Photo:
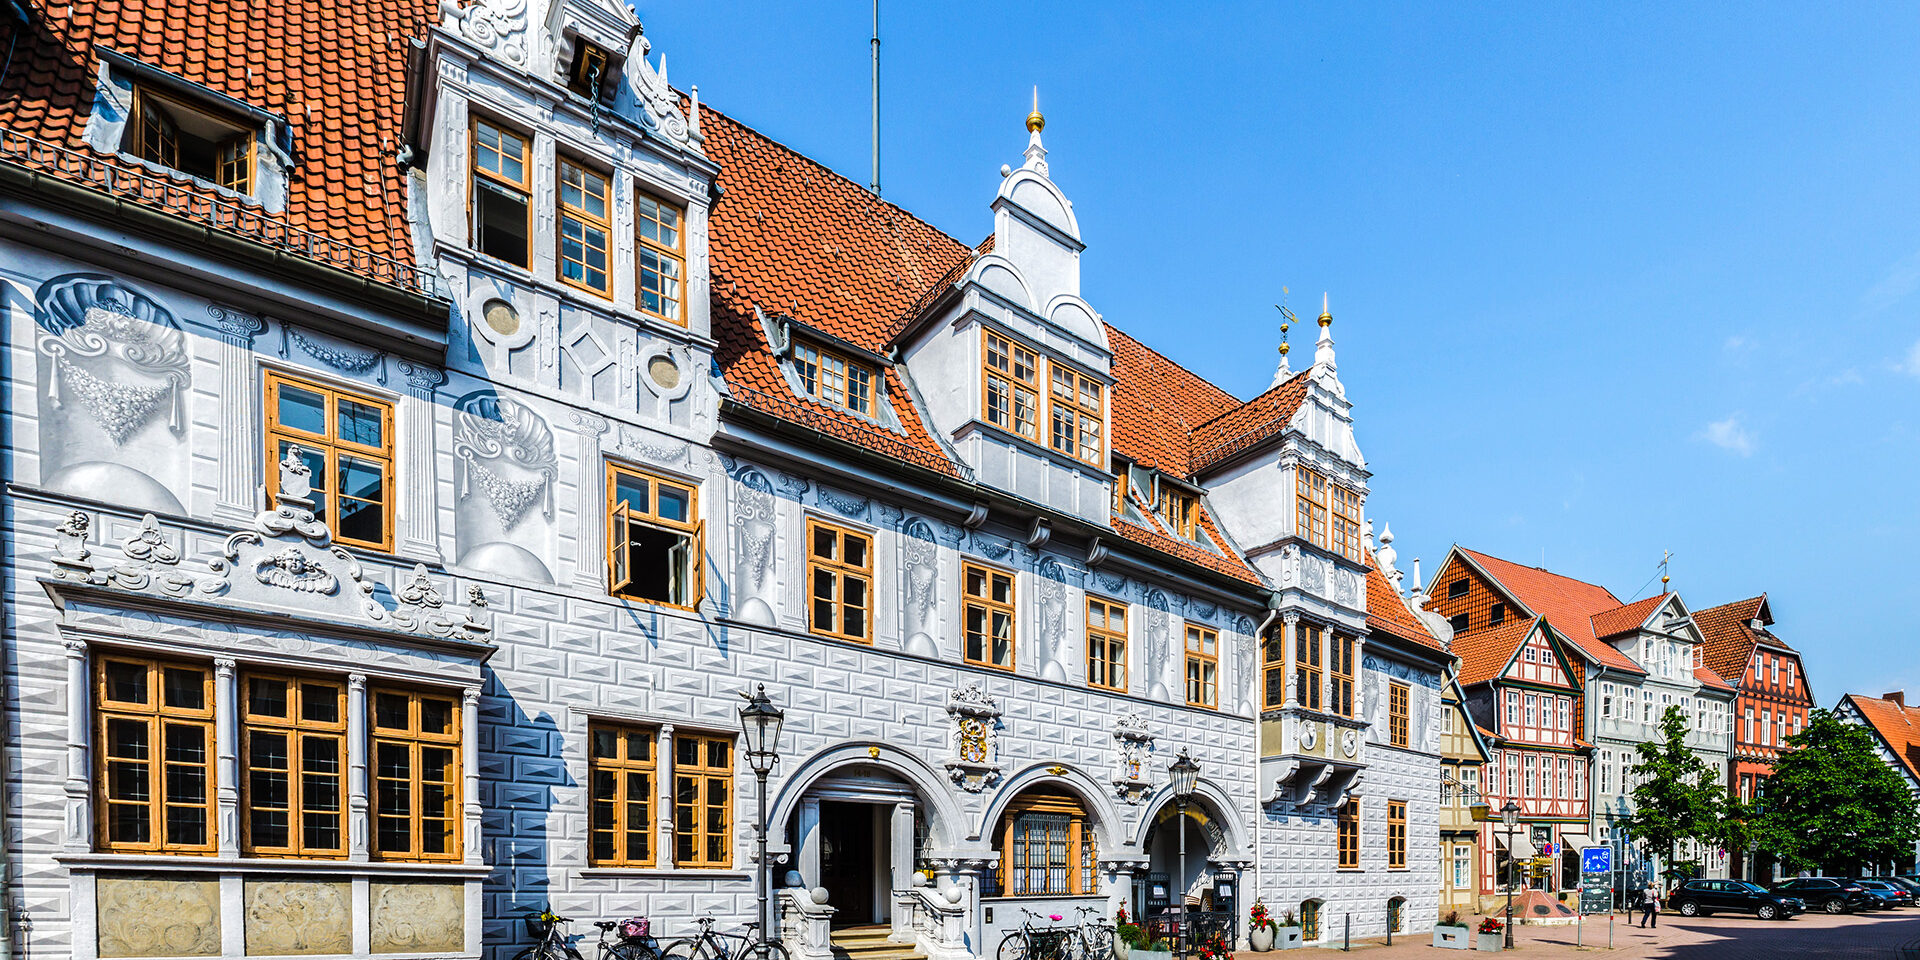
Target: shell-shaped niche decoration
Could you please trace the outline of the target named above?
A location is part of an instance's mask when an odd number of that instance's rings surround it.
[[[73,274],[50,279],[39,288],[36,320],[41,329],[36,348],[52,362],[46,389],[47,400],[55,410],[77,401],[117,446],[125,443],[164,410],[170,431],[179,436],[185,429],[185,397],[191,374],[185,336],[172,314],[155,300],[105,275]]]
[[[552,434],[544,419],[521,403],[486,391],[464,398],[457,407],[454,455],[461,465],[460,496],[465,500],[477,486],[505,530],[514,529],[537,502],[541,505],[543,519],[552,521],[554,508],[553,488],[558,474]]]

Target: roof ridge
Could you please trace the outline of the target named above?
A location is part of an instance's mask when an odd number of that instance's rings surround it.
[[[898,204],[875,193],[838,171],[773,137],[733,115],[713,106],[703,100],[700,105],[703,112],[709,111],[726,121],[742,128],[764,142],[787,154],[799,159],[833,177],[841,180],[858,192],[878,203],[897,211],[963,249],[970,250],[975,249],[947,231]],[[684,104],[690,100],[686,94],[676,89]]]
[[[1208,426],[1233,414],[1238,412],[1272,394],[1289,386],[1295,381],[1307,376],[1311,372],[1310,368],[1301,370],[1286,379],[1275,384],[1251,398],[1242,402],[1233,408],[1192,426],[1190,432],[1196,433]]]
[[[1111,332],[1118,332],[1136,345],[1216,391],[1236,404],[1236,409],[1252,401],[1243,401],[1233,394],[1158,350],[1128,333],[1123,329],[1102,318],[1100,323]]]

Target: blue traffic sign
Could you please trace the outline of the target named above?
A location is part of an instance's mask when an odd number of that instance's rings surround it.
[[[1582,848],[1582,872],[1599,873],[1612,872],[1612,848],[1608,846],[1594,846]]]

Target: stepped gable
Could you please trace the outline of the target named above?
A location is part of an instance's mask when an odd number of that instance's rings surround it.
[[[0,84],[0,127],[110,161],[113,165],[153,173],[153,169],[94,150],[81,140],[95,100],[97,48],[110,49],[286,119],[292,132],[296,162],[289,174],[286,213],[270,218],[382,256],[412,262],[405,172],[392,158],[400,146],[408,41],[421,36],[437,16],[432,0],[281,0],[273,4],[187,2],[183,0],[126,0],[122,2],[55,2],[28,0],[35,26],[19,34],[10,69]],[[232,199],[174,176],[171,183],[209,198]]]
[[[1544,618],[1589,659],[1607,667],[1629,673],[1644,674],[1645,670],[1619,651],[1596,637],[1592,620],[1596,614],[1624,606],[1607,588],[1540,569],[1512,562],[1461,547],[1460,552],[1467,556],[1497,582],[1499,588],[1536,615]]]

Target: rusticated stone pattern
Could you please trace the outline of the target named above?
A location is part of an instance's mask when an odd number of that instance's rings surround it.
[[[131,877],[100,877],[96,882],[99,957],[174,957],[215,956],[221,952],[220,893],[217,880]]]
[[[350,883],[263,880],[245,882],[245,941],[247,954],[271,956],[351,953],[352,897]]]
[[[464,949],[464,893],[462,885],[457,883],[415,882],[385,883],[374,882],[370,886],[369,904],[372,953],[456,952]]]

